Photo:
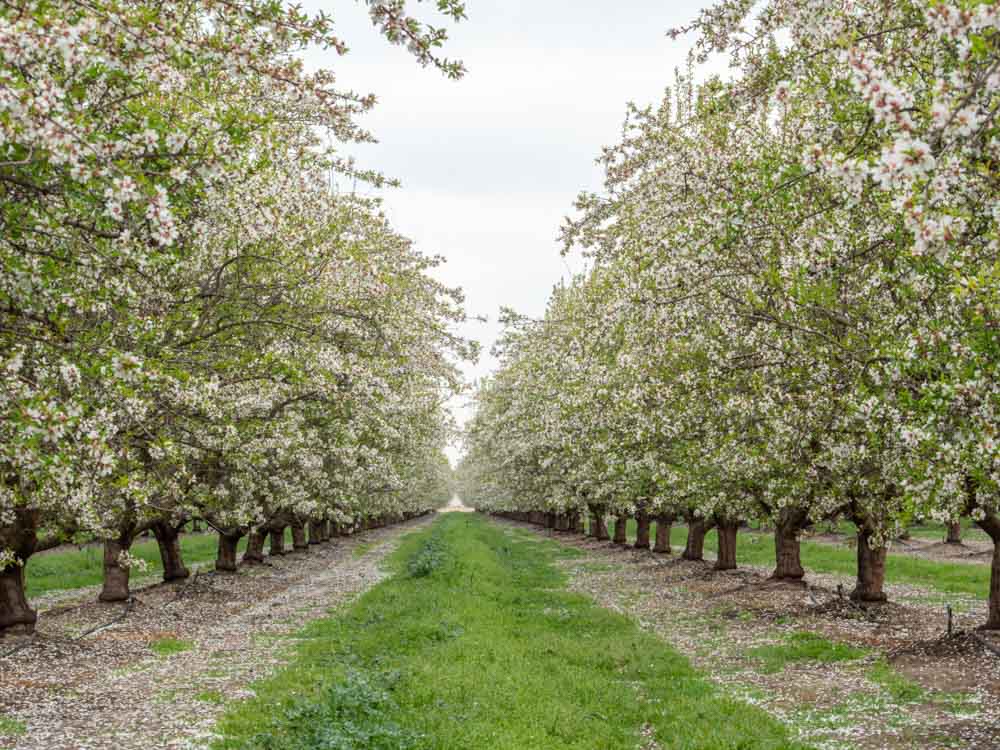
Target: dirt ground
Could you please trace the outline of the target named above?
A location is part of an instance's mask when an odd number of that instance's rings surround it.
[[[713,572],[710,562],[687,562],[674,556],[660,555],[505,521],[537,535],[546,535],[584,551],[584,556],[562,561],[573,589],[590,596],[606,607],[627,614],[677,648],[730,694],[762,707],[793,728],[802,740],[819,749],[914,749],[963,748],[985,750],[1000,748],[1000,658],[976,639],[981,636],[1000,649],[1000,638],[970,633],[985,617],[986,601],[947,595],[956,608],[955,635],[946,638],[947,617],[939,594],[911,586],[887,585],[890,603],[863,609],[837,595],[838,584],[849,591],[854,581],[839,575],[808,575],[808,586],[776,584],[767,580],[768,570],[750,567],[728,572]],[[832,641],[865,649],[863,657],[834,662],[794,661],[775,671],[752,652],[760,647],[787,644],[791,633],[814,632]]]
[[[96,603],[96,588],[49,595],[32,603],[41,609],[37,634],[30,638],[0,640],[0,718],[21,723],[28,730],[19,737],[0,735],[0,749],[36,750],[141,750],[203,747],[226,701],[251,695],[248,685],[279,667],[294,639],[289,636],[309,621],[323,616],[383,579],[380,564],[402,534],[431,520],[424,518],[394,527],[367,532],[269,560],[269,564],[232,575],[207,573],[177,584],[160,584],[138,589],[132,606]],[[167,656],[157,654],[152,647],[165,638],[175,639],[184,650]],[[80,636],[109,622],[108,627]]]

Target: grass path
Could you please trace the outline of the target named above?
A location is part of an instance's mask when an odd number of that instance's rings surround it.
[[[565,576],[553,563],[580,552],[465,514],[446,514],[428,530],[407,536],[391,559],[394,574],[355,602],[345,613],[315,622],[299,634],[300,642],[288,668],[255,686],[256,698],[233,705],[218,726],[217,750],[317,750],[324,748],[379,750],[467,750],[540,750],[570,748],[585,750],[790,750],[804,747],[790,740],[787,729],[760,710],[724,696],[674,650],[624,617],[594,605],[589,598],[567,591]]]

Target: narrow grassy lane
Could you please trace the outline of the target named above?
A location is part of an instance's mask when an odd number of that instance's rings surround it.
[[[559,748],[599,749],[740,750],[799,748],[784,727],[759,710],[724,697],[660,639],[639,630],[631,620],[598,607],[582,596],[566,592],[564,578],[551,562],[578,552],[507,529],[475,515],[447,514],[430,529],[407,537],[392,559],[396,574],[363,596],[345,612],[307,627],[290,667],[254,687],[258,697],[232,706],[218,727],[217,750],[417,749],[470,749],[525,750]]]

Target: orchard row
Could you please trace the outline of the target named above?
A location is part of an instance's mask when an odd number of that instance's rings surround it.
[[[335,192],[331,177],[382,185],[382,176],[359,171],[341,152],[345,143],[371,140],[356,120],[375,100],[340,87],[330,69],[306,70],[299,58],[306,47],[326,49],[330,58],[347,51],[328,18],[268,0],[97,0],[83,4],[16,0],[0,5],[0,630],[31,630],[37,618],[24,596],[24,564],[31,554],[66,541],[104,541],[105,601],[127,598],[132,542],[150,529],[159,540],[168,577],[182,574],[176,535],[189,520],[202,520],[219,533],[219,570],[235,570],[236,544],[249,534],[252,557],[265,533],[312,526],[318,542],[329,527],[354,528],[419,514],[448,500],[450,472],[443,450],[453,428],[442,404],[460,387],[457,363],[476,349],[450,332],[463,315],[461,291],[443,287],[429,275],[440,260],[420,254],[386,222],[377,201]],[[445,34],[408,16],[404,2],[366,2],[373,21],[389,42],[406,46],[421,63],[458,77],[462,66],[435,55]],[[461,2],[446,0],[437,9],[457,20],[463,15]]]
[[[587,273],[555,290],[543,320],[510,316],[497,350],[503,366],[481,386],[462,471],[467,501],[493,512],[614,515],[688,521],[695,542],[713,525],[719,532],[719,568],[736,566],[736,530],[743,521],[763,522],[776,530],[776,579],[800,580],[799,534],[817,521],[846,517],[859,528],[856,600],[882,601],[886,547],[907,523],[922,517],[952,523],[968,515],[995,541],[988,627],[1000,629],[1000,189],[1000,8],[995,3],[858,0],[723,0],[678,33],[695,36],[691,60],[658,108],[630,108],[622,141],[603,152],[605,190],[579,196],[578,215],[563,228],[566,247],[582,246],[590,261]],[[703,73],[702,62],[727,61],[734,75],[724,79]]]

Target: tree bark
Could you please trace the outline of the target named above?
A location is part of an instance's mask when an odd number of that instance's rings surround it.
[[[671,548],[670,537],[673,518],[667,515],[659,515],[656,519],[656,526],[655,541],[653,549],[653,553],[667,554],[671,554]]]
[[[269,556],[280,556],[286,554],[284,532],[284,527],[278,527],[270,530],[269,538],[270,536]]]
[[[857,539],[857,583],[850,596],[853,601],[874,602],[885,602],[887,597],[883,590],[887,552],[885,547],[873,549],[869,546],[870,533],[860,524]]]
[[[650,547],[650,527],[651,523],[649,515],[645,512],[637,514],[637,536],[634,548],[648,550]]]
[[[993,542],[994,547],[991,566],[991,574],[989,594],[989,604],[987,621],[981,628],[985,630],[1000,630],[1000,515],[989,513],[981,520],[976,522],[990,537]]]
[[[780,511],[774,531],[776,566],[771,576],[773,580],[794,581],[801,581],[806,574],[801,562],[800,550],[801,546],[799,535],[801,530],[807,525],[808,517],[804,510],[793,508],[785,508]]]
[[[12,550],[21,563],[11,565],[0,570],[0,633],[33,633],[38,614],[29,606],[25,591],[24,569],[28,559],[36,550],[38,537],[39,514],[37,510],[15,509],[13,513],[13,522],[0,527],[0,547]]]
[[[217,557],[215,563],[215,570],[222,572],[235,572],[237,569],[237,562],[238,544],[243,535],[241,533],[229,534],[219,533],[217,553]]]
[[[14,564],[0,570],[0,633],[14,633],[19,632],[29,634],[33,632],[37,619],[37,614],[35,610],[31,609],[26,598],[24,580],[24,565]]]
[[[116,602],[128,600],[129,590],[130,568],[125,567],[120,564],[121,553],[128,552],[131,546],[133,537],[129,534],[121,534],[118,538],[104,540],[103,573],[103,586],[98,598],[103,602]]]
[[[308,543],[311,545],[315,545],[319,544],[323,541],[322,522],[318,521],[311,521],[308,528],[309,532],[309,536]]]
[[[740,522],[727,519],[717,522],[718,546],[717,560],[714,567],[715,570],[732,570],[737,568],[736,556],[737,536]]]
[[[688,521],[688,534],[686,546],[682,556],[683,559],[688,560],[699,561],[704,559],[704,543],[706,534],[710,531],[713,526],[712,522],[705,519],[691,517]]]
[[[613,543],[619,545],[627,545],[627,524],[628,516],[625,514],[620,514],[616,517],[614,530]]]
[[[253,529],[250,532],[246,549],[242,557],[241,565],[252,565],[264,563],[264,547],[267,536],[267,532],[263,530]]]
[[[581,535],[585,534],[584,517],[583,513],[578,510],[573,513],[572,531],[577,534]]]
[[[602,509],[594,513],[593,520],[594,538],[600,541],[606,541],[610,540],[610,534],[607,525],[606,517]]]
[[[299,552],[308,551],[309,546],[306,534],[306,528],[304,524],[296,523],[291,526],[292,531],[293,551]]]
[[[949,544],[962,545],[962,528],[960,522],[956,522],[947,524],[947,534],[945,543]]]
[[[163,581],[181,580],[189,577],[190,572],[183,561],[180,543],[180,529],[167,521],[159,521],[153,525],[152,529],[158,544],[163,568]]]

